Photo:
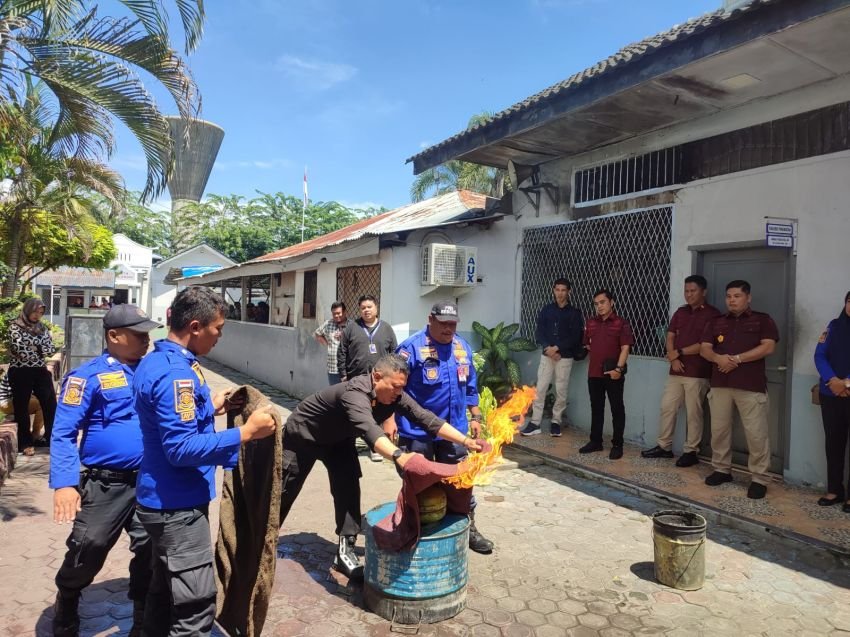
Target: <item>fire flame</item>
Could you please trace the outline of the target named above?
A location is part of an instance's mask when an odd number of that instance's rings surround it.
[[[491,435],[485,439],[491,444],[491,449],[486,452],[471,453],[465,461],[459,465],[462,471],[457,474],[442,481],[458,488],[471,488],[476,485],[488,484],[495,469],[494,465],[502,458],[502,447],[506,444],[510,444],[513,440],[518,428],[517,417],[520,422],[536,396],[536,390],[532,387],[526,386],[515,390],[508,401],[492,411],[488,416],[486,425]]]

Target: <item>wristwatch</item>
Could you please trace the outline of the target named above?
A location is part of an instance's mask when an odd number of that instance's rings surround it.
[[[684,356],[683,350],[681,349],[677,349],[676,351],[678,355],[680,358]]]
[[[623,368],[619,366],[618,366],[614,368],[614,371],[618,372],[620,374],[624,373],[623,372]]]
[[[393,452],[392,457],[392,459],[395,464],[397,464],[398,459],[403,455],[403,451],[399,448],[398,448]]]

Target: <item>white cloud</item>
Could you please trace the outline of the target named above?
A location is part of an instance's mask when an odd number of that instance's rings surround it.
[[[265,170],[280,169],[292,167],[293,163],[290,160],[282,158],[262,160],[264,159],[249,160],[216,161],[213,166],[215,170],[224,171],[230,170],[253,169]]]
[[[428,148],[434,144],[430,141],[426,140],[419,143],[419,149],[424,149]]]
[[[303,58],[289,54],[278,57],[274,67],[298,84],[300,88],[322,91],[351,79],[357,74],[358,69],[350,64],[338,63]]]
[[[404,102],[400,100],[392,100],[377,96],[360,99],[350,99],[346,101],[335,101],[318,114],[318,119],[328,127],[338,127],[347,129],[356,124],[384,118],[395,114],[404,108]]]

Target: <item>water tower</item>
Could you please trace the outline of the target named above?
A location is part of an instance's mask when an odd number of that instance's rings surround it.
[[[167,185],[172,201],[172,234],[174,250],[178,252],[196,244],[198,225],[187,208],[188,203],[200,202],[224,136],[224,129],[210,122],[197,119],[186,120],[176,116],[167,116],[174,144],[174,168]]]

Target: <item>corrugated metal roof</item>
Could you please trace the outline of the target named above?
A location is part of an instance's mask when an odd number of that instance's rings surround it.
[[[114,289],[116,272],[109,269],[101,270],[65,267],[64,266],[54,270],[48,270],[38,275],[35,280],[35,285],[77,288],[87,288]]]
[[[321,249],[368,236],[375,236],[439,226],[447,223],[482,217],[489,198],[484,195],[465,190],[452,192],[398,208],[364,220],[325,235],[262,256],[246,263],[283,260],[311,253]]]
[[[504,119],[514,117],[553,97],[620,67],[641,61],[644,56],[672,43],[684,40],[725,23],[743,13],[751,11],[765,5],[781,2],[783,0],[753,0],[750,4],[731,11],[722,8],[687,21],[668,30],[622,48],[615,54],[576,74],[525,99],[498,113],[485,123],[475,125],[407,159],[408,163],[483,130]]]

